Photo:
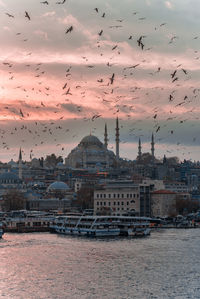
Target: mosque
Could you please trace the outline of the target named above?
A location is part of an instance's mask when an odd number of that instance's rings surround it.
[[[108,140],[107,127],[105,124],[104,140],[103,144],[96,136],[92,135],[85,136],[80,142],[69,154],[65,160],[65,164],[67,167],[78,168],[90,168],[96,169],[94,168],[105,169],[114,168],[118,167],[120,163],[119,148],[120,139],[119,138],[119,121],[117,116],[116,121],[115,136],[115,140],[116,144],[115,145],[116,149],[115,153],[107,148],[108,146]],[[154,137],[152,133],[151,150],[152,161],[153,163],[155,158],[154,155]],[[137,156],[138,163],[142,159],[141,142],[139,138],[138,153],[138,158]]]

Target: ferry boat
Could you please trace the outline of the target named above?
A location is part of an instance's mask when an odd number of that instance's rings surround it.
[[[1,239],[4,233],[4,226],[3,222],[0,221],[0,237]]]
[[[150,234],[149,222],[147,218],[141,217],[114,216],[88,216],[84,215],[80,216],[69,215],[65,216],[56,217],[55,219],[50,227],[51,232],[62,234],[73,235],[80,235],[100,237],[125,235],[130,236],[139,236],[143,235],[144,236]]]

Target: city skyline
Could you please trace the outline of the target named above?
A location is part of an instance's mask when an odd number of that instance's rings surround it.
[[[56,1],[47,1],[48,4],[31,0],[28,5],[25,0],[10,1],[0,0],[1,20],[0,36],[3,41],[0,52],[0,74],[1,78],[0,91],[1,101],[0,106],[1,112],[0,121],[1,149],[0,160],[4,162],[18,157],[19,147],[23,149],[24,160],[28,160],[31,152],[33,157],[39,157],[54,153],[65,158],[83,137],[91,133],[103,141],[104,125],[108,125],[108,148],[115,152],[115,117],[119,116],[120,128],[120,156],[133,160],[137,157],[139,137],[141,139],[143,152],[150,152],[151,133],[155,134],[155,157],[178,156],[181,160],[186,159],[199,160],[198,148],[200,144],[199,131],[199,91],[198,81],[200,72],[199,61],[199,41],[198,30],[200,23],[197,12],[200,7],[199,1],[160,1],[156,0],[132,1],[127,0],[122,3],[115,1],[67,1],[59,5]]]

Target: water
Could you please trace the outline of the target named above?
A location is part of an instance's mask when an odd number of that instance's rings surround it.
[[[107,298],[112,299],[143,298],[196,298],[200,299],[200,255],[199,251],[200,239],[200,229],[164,230],[152,233],[150,237],[137,239],[119,238],[106,240],[98,239],[90,239],[44,233],[20,234],[5,234],[0,243],[0,298],[30,299],[35,298],[40,299],[55,298],[86,299],[96,299]]]

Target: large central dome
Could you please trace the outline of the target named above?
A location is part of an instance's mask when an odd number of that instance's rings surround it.
[[[80,145],[86,147],[94,145],[96,145],[100,147],[103,147],[103,143],[95,136],[91,135],[87,135],[89,136],[86,136],[81,140]]]
[[[112,167],[115,165],[115,161],[116,159],[114,153],[106,148],[106,147],[97,137],[92,135],[88,135],[83,138],[80,142],[71,152],[66,159],[65,162],[67,166],[75,168],[94,168],[103,169],[107,168]]]

